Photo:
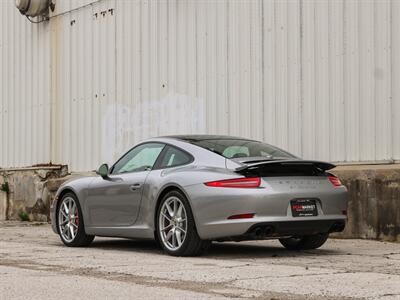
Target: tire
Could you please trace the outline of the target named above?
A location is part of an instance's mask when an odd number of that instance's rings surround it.
[[[178,191],[169,191],[162,199],[158,207],[156,217],[156,238],[165,252],[170,255],[175,256],[196,256],[200,255],[206,251],[211,243],[210,241],[201,240],[197,232],[192,212],[188,201],[182,193]]]
[[[293,238],[279,239],[280,243],[286,248],[290,250],[307,250],[316,249],[322,246],[327,240],[329,236],[328,232],[323,234],[320,234],[308,236],[300,237],[302,238]]]
[[[62,198],[58,207],[56,216],[57,218],[57,226],[59,234],[61,240],[66,246],[73,247],[80,247],[89,246],[93,240],[95,236],[91,235],[87,235],[85,232],[82,211],[78,200],[75,194],[71,193],[66,193]],[[67,212],[71,211],[71,213]]]

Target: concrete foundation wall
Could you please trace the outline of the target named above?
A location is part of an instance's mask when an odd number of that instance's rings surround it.
[[[354,238],[377,239],[391,241],[400,241],[400,165],[377,165],[341,166],[334,169],[333,173],[339,176],[349,190],[349,201],[348,210],[349,222],[344,232],[334,236],[342,238]],[[0,184],[7,181],[9,185],[9,193],[0,192],[0,220],[5,218],[17,220],[24,216],[33,221],[50,221],[49,214],[50,204],[59,186],[65,181],[73,177],[68,174],[66,166],[47,168],[31,168],[7,170],[0,170]],[[79,176],[78,173],[72,176]]]
[[[0,221],[3,221],[7,219],[7,193],[3,191],[0,191]]]
[[[8,192],[0,191],[0,219],[15,220],[43,221],[45,222],[50,221],[49,212],[51,202],[59,186],[67,178],[68,172],[67,166],[51,166],[47,167],[38,167],[15,169],[0,169],[0,185],[4,183],[8,183]]]
[[[344,232],[338,235],[339,237],[350,238],[358,238],[377,239],[391,241],[400,241],[400,165],[396,164],[394,165],[374,165],[344,166],[338,167],[332,172],[340,177],[349,190],[349,199],[348,212],[349,222]]]

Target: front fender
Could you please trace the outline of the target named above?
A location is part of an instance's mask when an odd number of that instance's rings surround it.
[[[87,190],[88,187],[94,178],[95,177],[91,176],[87,177],[72,178],[63,183],[58,189],[50,207],[50,217],[52,226],[52,230],[56,233],[58,233],[57,218],[56,213],[57,215],[57,210],[60,201],[65,193],[70,192],[74,193],[80,203],[82,210],[82,214],[85,222],[86,214],[84,208],[84,202],[86,198]]]

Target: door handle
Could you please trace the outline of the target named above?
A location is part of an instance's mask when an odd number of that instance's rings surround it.
[[[131,190],[134,191],[135,191],[141,188],[142,186],[142,184],[140,183],[134,183],[136,184],[132,184],[130,187]]]

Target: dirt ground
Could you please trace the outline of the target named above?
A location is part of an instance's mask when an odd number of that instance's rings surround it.
[[[63,298],[80,299],[226,299],[233,298],[274,299],[400,299],[400,244],[360,240],[343,240],[331,239],[319,250],[296,252],[286,250],[276,241],[265,241],[234,243],[215,243],[205,256],[193,258],[178,258],[164,255],[155,242],[105,238],[96,238],[90,248],[66,248],[48,225],[34,225],[26,223],[2,222],[0,226],[0,299],[59,299]]]

